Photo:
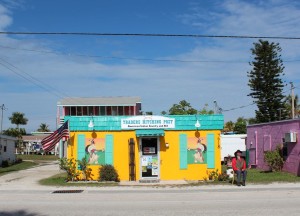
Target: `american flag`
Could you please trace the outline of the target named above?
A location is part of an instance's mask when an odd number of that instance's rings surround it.
[[[55,146],[63,137],[68,138],[69,136],[68,121],[63,124],[63,125],[50,135],[44,138],[41,142],[42,146],[44,151],[47,152],[51,151]]]

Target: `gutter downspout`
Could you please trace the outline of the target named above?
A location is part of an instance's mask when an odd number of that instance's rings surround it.
[[[258,163],[257,155],[258,153],[258,149],[257,151],[258,147],[258,144],[257,131],[255,131],[255,165],[259,164]]]

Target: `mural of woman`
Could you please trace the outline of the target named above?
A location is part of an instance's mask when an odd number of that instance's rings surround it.
[[[85,150],[86,152],[89,156],[89,158],[88,163],[91,164],[98,164],[98,157],[96,148],[95,144],[94,139],[92,139],[90,144],[86,146]]]
[[[206,147],[205,144],[202,144],[200,139],[198,139],[197,144],[197,148],[195,149],[194,160],[195,163],[203,163],[204,161],[203,152],[206,151]]]

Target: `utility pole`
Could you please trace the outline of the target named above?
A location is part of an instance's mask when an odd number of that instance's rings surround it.
[[[3,103],[1,107],[0,105],[1,113],[1,123],[0,128],[1,126],[0,131],[0,156],[2,153],[1,154],[2,151],[2,131],[3,117],[3,111],[7,109],[5,107]]]
[[[0,133],[2,136],[2,132],[3,120],[3,111],[6,110],[5,106],[3,103],[0,107],[1,111],[1,124]]]
[[[280,108],[278,109],[279,111],[279,120],[281,120],[281,110],[284,108]]]
[[[293,82],[290,82],[291,86],[291,93],[292,105],[291,103],[292,111],[292,118],[293,120],[295,116],[294,103],[294,87]]]
[[[218,102],[214,101],[214,114],[217,114],[217,103]]]
[[[222,114],[222,108],[218,106],[216,99],[214,102],[215,107],[214,105],[214,114]]]

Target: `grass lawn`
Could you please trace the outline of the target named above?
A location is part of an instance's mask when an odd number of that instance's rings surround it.
[[[283,172],[267,172],[257,169],[248,169],[247,178],[247,183],[258,184],[269,184],[275,182],[286,182],[290,183],[295,182],[300,182],[300,177],[298,177],[289,173]],[[97,187],[114,186],[118,186],[119,184],[118,183],[110,182],[100,183],[102,182],[83,182],[85,181],[79,182],[67,182],[65,181],[66,177],[66,173],[64,172],[59,174],[40,181],[40,184],[44,185],[53,186],[90,186]],[[225,185],[227,184],[231,184],[230,180],[225,180],[227,181],[216,181],[210,182],[204,181],[197,181],[199,182],[192,181],[187,185],[191,186],[204,185],[217,184],[221,184]],[[222,166],[222,171],[224,172],[226,168]]]
[[[267,172],[257,169],[248,169],[247,178],[247,182],[252,183],[263,183],[282,182],[300,182],[300,177],[298,177],[289,173],[283,172]]]
[[[76,182],[66,182],[65,180],[67,175],[65,174],[67,173],[60,173],[49,178],[43,179],[38,182],[42,185],[53,186],[91,186],[95,187],[112,186],[116,186],[119,184],[116,182],[107,182],[103,183],[99,182],[86,182],[82,181]]]
[[[300,177],[298,177],[292,174],[284,172],[268,172],[258,169],[248,169],[247,172],[247,182],[250,183],[264,183],[283,182],[300,182]],[[226,168],[225,166],[222,166],[222,170],[223,172],[227,169]]]
[[[247,183],[258,184],[269,184],[275,182],[286,182],[290,183],[295,182],[300,182],[300,177],[295,176],[291,174],[283,172],[266,172],[256,169],[248,169]],[[40,180],[40,184],[44,185],[53,186],[88,186],[97,187],[114,186],[118,186],[119,184],[118,183],[110,182],[106,183],[96,182],[67,182],[65,181],[66,177],[66,173],[63,173],[56,175],[46,179]],[[228,180],[224,181],[202,182],[195,183],[197,182],[190,182],[187,186],[207,185],[220,184],[227,185],[225,184],[230,184],[232,183]],[[183,187],[183,185],[180,186]]]
[[[41,155],[32,154],[28,155],[17,155],[17,158],[19,158],[23,160],[27,160],[40,161],[52,161],[57,160],[60,158],[56,155]]]
[[[23,162],[16,164],[10,166],[5,168],[0,168],[0,176],[7,174],[11,172],[27,169],[32,167],[36,165],[37,165],[37,163],[28,161],[23,161]]]

